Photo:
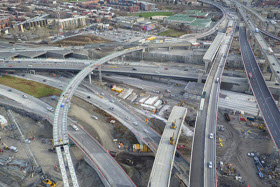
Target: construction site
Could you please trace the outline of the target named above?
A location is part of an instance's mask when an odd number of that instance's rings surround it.
[[[261,117],[257,118],[250,115],[242,114],[235,111],[225,110],[220,110],[218,115],[217,134],[216,145],[217,143],[217,164],[218,182],[219,186],[245,186],[249,183],[255,186],[279,186],[280,184],[279,176],[280,172],[280,154],[273,147],[273,143]]]

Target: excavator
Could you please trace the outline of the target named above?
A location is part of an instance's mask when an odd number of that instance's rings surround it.
[[[56,185],[56,181],[51,179],[46,175],[43,175],[42,178],[42,184],[46,187],[55,187]]]
[[[169,143],[173,145],[175,143],[174,134],[174,132],[172,137],[170,137],[170,139]]]
[[[3,142],[2,141],[2,145],[6,146],[4,148],[5,150],[9,150],[9,146],[8,146]]]
[[[176,122],[176,118],[174,122],[172,122],[171,127],[171,129],[176,129],[176,123],[175,125]]]

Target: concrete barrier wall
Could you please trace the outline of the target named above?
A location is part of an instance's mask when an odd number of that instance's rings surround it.
[[[194,55],[182,55],[166,54],[153,52],[151,53],[144,53],[142,56],[142,52],[134,52],[134,53],[127,55],[126,55],[125,59],[128,60],[142,60],[142,57],[144,61],[145,60],[159,62],[172,62],[187,63],[199,65],[204,65],[204,63],[202,60],[203,55],[198,55],[200,54]]]

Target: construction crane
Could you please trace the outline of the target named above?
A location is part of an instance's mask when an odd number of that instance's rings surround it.
[[[171,123],[171,129],[176,129],[176,118],[175,121]]]
[[[174,132],[172,137],[170,137],[170,139],[169,143],[173,145],[175,143],[174,134]]]

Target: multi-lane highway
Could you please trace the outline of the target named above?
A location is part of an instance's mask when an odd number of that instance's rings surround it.
[[[220,47],[214,60],[206,81],[203,91],[205,92],[205,96],[204,105],[201,100],[201,105],[198,112],[196,122],[195,135],[193,140],[192,155],[190,174],[190,186],[195,186],[199,187],[206,186],[216,186],[216,171],[215,166],[216,156],[215,147],[216,149],[215,135],[218,105],[219,90],[220,86],[222,73],[224,68],[226,59],[229,51],[235,28],[235,23],[234,23],[231,30],[223,39]],[[229,24],[228,28],[232,27],[230,25]],[[232,15],[230,18],[233,19]]]
[[[276,58],[274,54],[269,52],[268,50],[270,46],[266,43],[261,33],[256,33],[255,30],[257,28],[255,25],[247,15],[245,11],[241,6],[242,5],[237,4],[235,0],[234,2],[240,14],[250,30],[251,30],[251,33],[259,44],[264,56],[266,59],[267,63],[269,63],[271,71],[273,72],[273,76],[280,81],[280,63],[278,59]]]
[[[263,76],[257,63],[255,57],[253,53],[250,45],[247,39],[246,29],[244,26],[240,28],[239,32],[240,40],[241,52],[244,65],[247,74],[254,94],[257,101],[263,117],[265,121],[267,127],[274,142],[276,147],[279,149],[280,145],[280,123],[279,125],[280,117],[280,113],[279,109],[264,80]]]
[[[114,159],[109,155],[107,150],[102,147],[93,137],[80,126],[76,124],[79,128],[79,130],[75,130],[70,126],[75,122],[68,118],[68,135],[82,151],[86,157],[90,160],[95,167],[95,169],[99,175],[105,186],[123,185],[132,186],[136,186]],[[13,107],[29,111],[49,120],[51,124],[54,114],[48,110],[49,105],[38,99],[28,95],[27,94],[5,86],[0,85],[0,91],[1,95],[13,100],[6,103],[5,101],[1,100],[0,102]],[[22,95],[27,95],[27,98],[23,99]],[[7,90],[12,90],[11,92]],[[62,154],[60,150],[58,151]]]

